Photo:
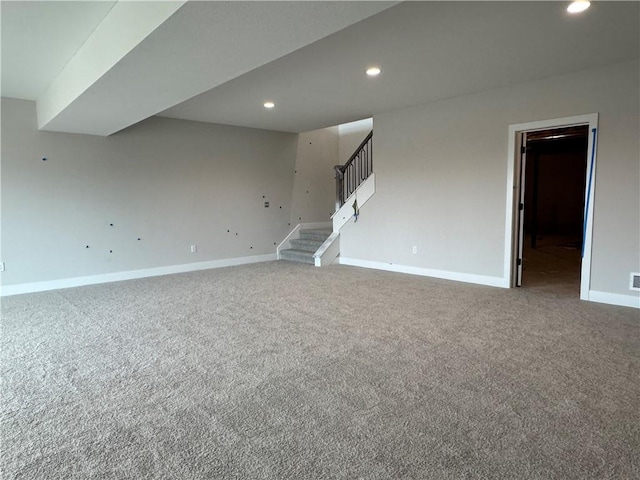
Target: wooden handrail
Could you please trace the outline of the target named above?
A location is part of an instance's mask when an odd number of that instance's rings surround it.
[[[372,138],[373,132],[372,130],[358,147],[344,165],[340,167],[342,167],[341,169],[342,173],[352,164],[354,160]],[[333,168],[339,167],[340,166],[337,166]]]

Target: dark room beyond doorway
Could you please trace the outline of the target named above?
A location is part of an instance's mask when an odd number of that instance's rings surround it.
[[[522,287],[544,289],[558,294],[579,295],[580,289],[581,254],[582,249],[588,140],[588,125],[526,133],[526,147],[527,159],[525,173],[523,265]]]

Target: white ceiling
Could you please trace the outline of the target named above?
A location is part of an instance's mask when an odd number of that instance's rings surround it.
[[[363,118],[396,108],[639,58],[640,11],[638,2],[594,2],[588,12],[574,17],[564,11],[568,2],[441,2],[295,2],[187,2],[127,53],[108,72],[89,85],[48,123],[46,129],[107,135],[153,115],[293,132],[305,131]],[[39,100],[81,42],[113,8],[113,2],[2,2],[2,95]],[[384,71],[377,79],[364,76],[366,66],[378,63]],[[277,102],[273,111],[261,107],[267,99]]]
[[[363,118],[399,107],[417,104],[622,61],[639,57],[639,16],[637,3],[597,3],[582,16],[571,16],[565,12],[566,2],[408,2],[392,8],[169,109],[159,114],[170,117],[290,131],[304,131]],[[376,79],[367,78],[364,73],[367,65],[379,64],[384,72]],[[278,104],[272,112],[259,108],[267,98]]]
[[[2,69],[1,82],[2,96],[23,99],[35,100],[44,92],[51,82],[62,70],[115,4],[115,1],[95,2],[62,1],[58,2],[12,2],[2,1],[0,14],[2,19],[1,65]]]

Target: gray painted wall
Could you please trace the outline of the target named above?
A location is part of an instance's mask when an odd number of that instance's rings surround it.
[[[297,221],[325,221],[333,210],[334,183],[330,170],[339,157],[339,127],[296,135],[154,117],[108,138],[37,131],[34,102],[2,99],[2,258],[8,270],[1,275],[3,285],[26,283],[271,253]],[[504,261],[508,125],[597,112],[600,116],[593,238],[592,290],[634,296],[628,289],[629,271],[640,271],[640,226],[639,65],[636,61],[394,111],[376,116],[374,137],[376,194],[362,210],[358,224],[348,223],[341,232],[341,257],[474,275],[501,277]],[[189,253],[191,243],[199,245],[197,254]]]
[[[593,252],[591,290],[624,295],[636,295],[629,291],[629,272],[640,270],[640,231],[639,64],[634,62],[513,86],[395,111],[375,116],[374,148],[375,154],[376,193],[362,211],[357,224],[350,223],[341,231],[341,257],[502,278],[504,264],[508,125],[598,112],[600,116],[594,215]],[[418,254],[412,254],[412,245],[418,245]]]
[[[6,285],[53,280],[272,253],[289,230],[297,135],[154,117],[109,137],[43,132],[37,130],[35,102],[2,98],[2,260],[7,264],[0,280]],[[197,244],[197,254],[190,253],[191,244]],[[270,201],[270,208],[264,208],[264,201]]]
[[[344,164],[372,129],[372,118],[299,134],[296,158],[296,163],[292,203],[291,224],[292,228],[299,223],[329,222],[331,216],[335,211],[335,176],[333,166],[340,164]]]
[[[322,222],[329,222],[331,214],[335,211],[335,184],[333,168],[338,162],[339,128],[336,126],[303,133],[299,134],[296,158],[295,178],[293,189],[291,223],[292,229],[299,223]]]

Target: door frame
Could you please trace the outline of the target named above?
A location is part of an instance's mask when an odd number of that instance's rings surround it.
[[[583,125],[588,125],[588,140],[585,191],[583,252],[581,268],[580,285],[580,299],[589,301],[589,294],[591,271],[593,223],[593,200],[595,196],[596,159],[597,145],[598,113],[588,114],[509,125],[508,136],[507,193],[506,203],[504,275],[508,287],[514,287],[517,270],[516,260],[519,229],[518,205],[520,201],[518,196],[521,179],[520,160],[522,141],[522,134],[535,131]]]
[[[524,267],[523,263],[524,239],[524,216],[525,192],[527,161],[527,132],[518,132],[517,134],[519,143],[516,169],[518,177],[516,180],[516,188],[514,192],[515,199],[514,232],[514,266],[513,264],[514,277],[511,286],[517,287],[521,286]]]

